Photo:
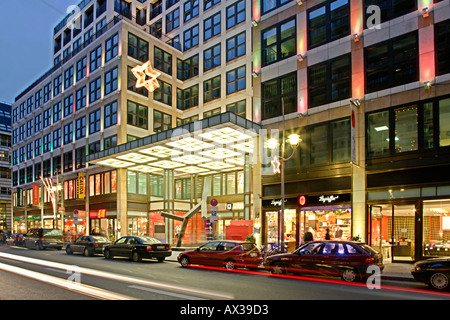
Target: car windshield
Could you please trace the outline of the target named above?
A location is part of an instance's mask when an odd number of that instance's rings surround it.
[[[108,239],[106,237],[96,236],[91,236],[91,238],[95,240],[97,242],[108,242]]]
[[[61,230],[53,229],[44,229],[43,232],[43,236],[58,236],[62,237],[63,235]]]
[[[161,241],[155,238],[146,236],[139,236],[141,237],[137,237],[142,241],[143,244],[157,244],[162,243]]]

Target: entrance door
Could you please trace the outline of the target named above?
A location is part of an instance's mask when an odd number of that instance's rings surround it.
[[[416,215],[415,204],[404,204],[400,205],[386,204],[370,205],[371,221],[371,245],[377,250],[382,253],[385,261],[390,262],[415,261],[415,246],[416,234],[415,217]]]

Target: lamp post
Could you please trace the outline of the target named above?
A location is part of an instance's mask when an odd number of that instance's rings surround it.
[[[285,150],[284,145],[285,141],[283,140],[283,146],[282,151],[280,157],[274,156],[273,160],[271,160],[272,167],[275,174],[280,173],[281,177],[281,183],[280,181],[281,189],[281,209],[279,215],[279,231],[278,235],[281,248],[281,252],[284,252],[284,222],[285,200],[284,172],[285,162],[289,161],[295,153],[296,149],[298,145],[302,140],[298,134],[292,134],[288,137],[288,141],[292,148],[292,153],[289,157],[285,158]],[[268,140],[268,149],[274,150],[278,147],[278,143],[277,139],[272,138]],[[283,133],[283,138],[284,140],[284,131]]]

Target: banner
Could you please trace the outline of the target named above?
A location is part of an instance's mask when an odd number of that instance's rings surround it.
[[[39,202],[40,194],[40,189],[39,184],[36,184],[36,183],[32,185],[33,202],[31,203],[34,205],[39,205],[40,201]]]
[[[79,172],[78,175],[77,191],[77,195],[78,199],[85,199],[85,178],[84,174]]]

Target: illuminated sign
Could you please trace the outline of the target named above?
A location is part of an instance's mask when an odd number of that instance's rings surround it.
[[[153,69],[149,61],[142,65],[135,67],[131,70],[133,74],[137,79],[135,87],[138,88],[144,87],[150,92],[152,92],[158,88],[159,88],[159,83],[157,79],[161,74]]]
[[[85,178],[83,173],[79,172],[78,175],[78,179],[77,190],[78,198],[81,199],[85,199]]]
[[[281,173],[280,166],[281,165],[280,160],[279,162],[277,155],[276,157],[275,155],[273,160],[271,160],[271,163],[273,171],[274,174],[279,173]]]
[[[306,196],[302,195],[298,197],[298,201],[297,201],[299,206],[304,206],[306,203]]]

